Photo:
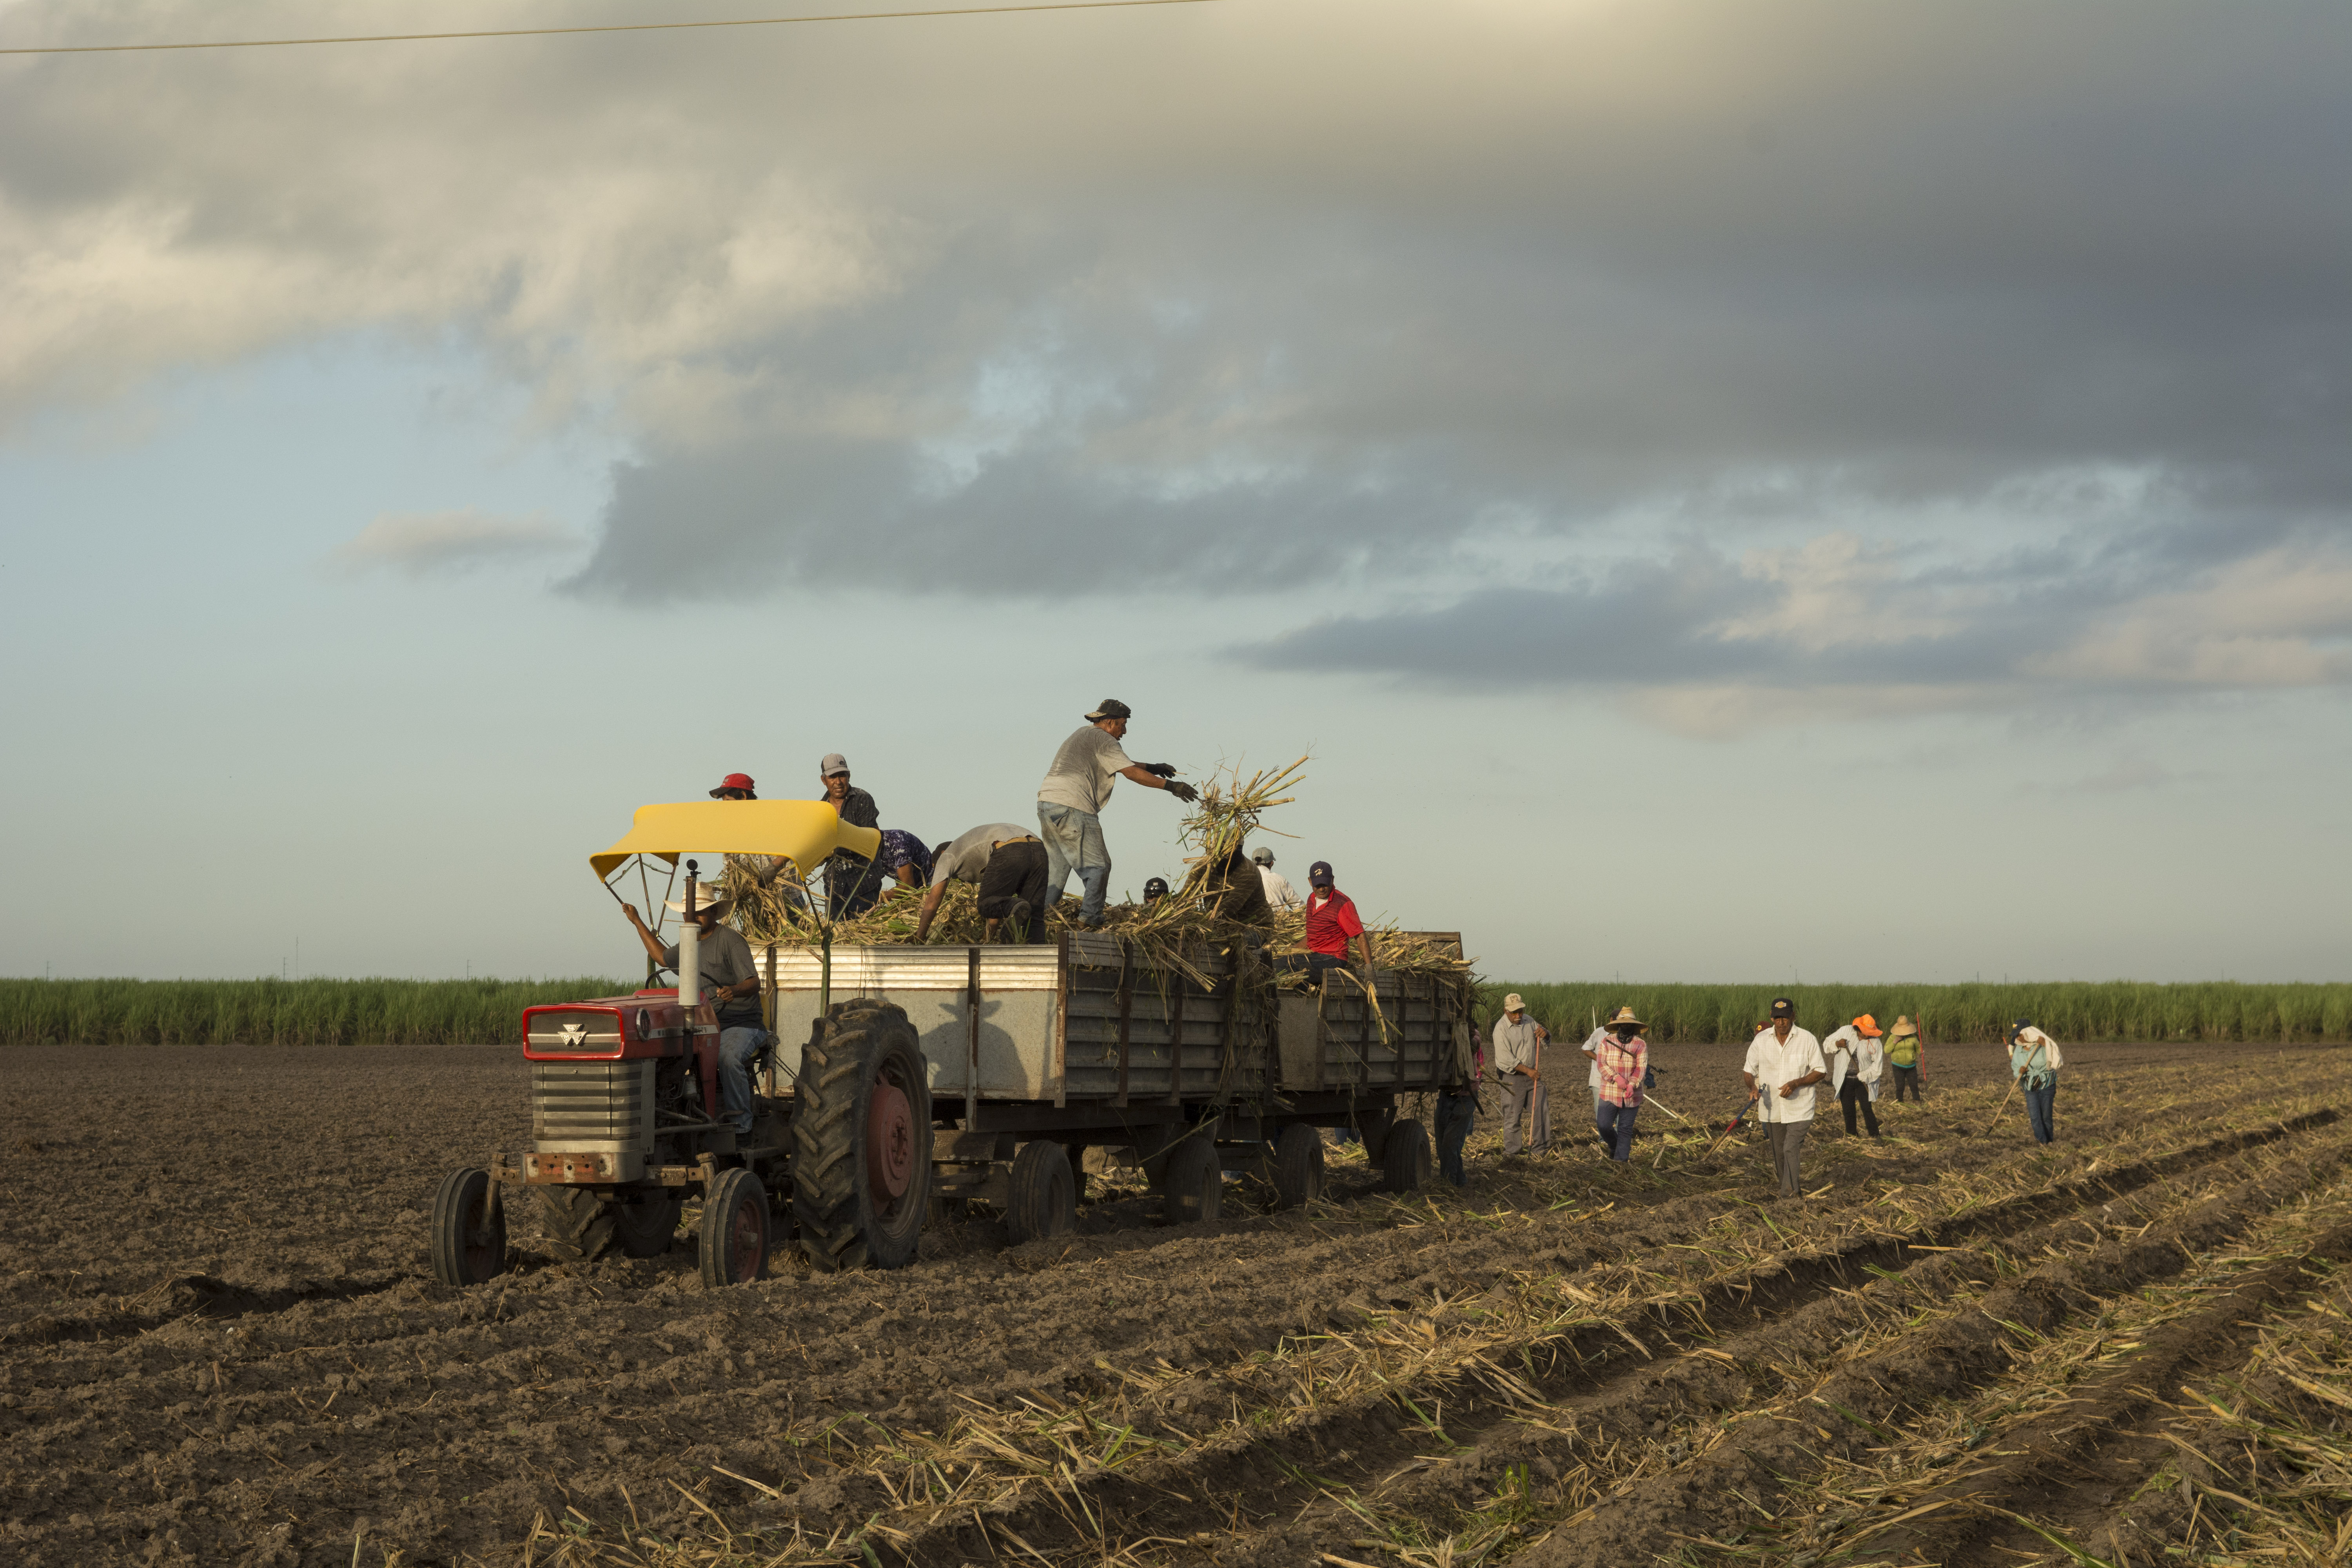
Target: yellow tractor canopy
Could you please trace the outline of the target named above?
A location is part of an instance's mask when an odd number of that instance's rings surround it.
[[[686,854],[698,852],[776,856],[789,858],[805,879],[835,849],[846,849],[870,858],[879,851],[879,831],[844,824],[829,803],[805,800],[707,801],[647,805],[636,809],[631,832],[607,850],[591,857],[592,865],[601,880],[633,855],[654,856],[673,866]],[[716,882],[719,867],[706,869],[706,880]]]

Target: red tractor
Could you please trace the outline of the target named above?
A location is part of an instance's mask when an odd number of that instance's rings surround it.
[[[644,1258],[668,1248],[688,1195],[700,1196],[699,1256],[705,1281],[746,1283],[762,1275],[771,1246],[771,1204],[791,1212],[803,1247],[820,1267],[898,1267],[912,1261],[930,1196],[932,1121],[925,1062],[914,1032],[898,1007],[866,1000],[830,1007],[801,1050],[791,1100],[753,1099],[754,1124],[747,1136],[720,1116],[719,1021],[698,988],[695,899],[709,896],[689,861],[675,986],[526,1009],[523,1052],[530,1066],[531,1148],[450,1173],[437,1191],[430,1221],[433,1267],[442,1283],[467,1287],[503,1271],[507,1256],[503,1187],[516,1184],[533,1194],[550,1249],[560,1261],[589,1260],[614,1250]],[[710,801],[641,807],[630,835],[591,862],[610,890],[613,872],[643,855],[675,866],[689,849],[779,857],[810,868],[840,847],[871,857],[879,843],[876,830],[848,826],[822,801]]]

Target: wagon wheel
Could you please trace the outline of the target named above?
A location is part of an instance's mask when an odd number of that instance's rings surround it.
[[[1384,1163],[1388,1135],[1395,1121],[1396,1110],[1393,1100],[1387,1100],[1367,1113],[1360,1113],[1358,1125],[1368,1164],[1381,1165]]]
[[[489,1174],[481,1168],[464,1168],[449,1173],[436,1191],[430,1217],[430,1251],[435,1275],[445,1285],[462,1288],[478,1283],[504,1271],[507,1240],[502,1204],[492,1208],[486,1221],[484,1210],[490,1196]]]
[[[1400,1194],[1416,1192],[1428,1183],[1433,1170],[1432,1146],[1425,1127],[1417,1120],[1398,1121],[1388,1130],[1381,1158],[1384,1189]]]
[[[864,1266],[898,1268],[914,1261],[932,1183],[932,1115],[926,1065],[916,1033],[902,1009],[891,1005],[862,999],[837,1005],[804,1050],[792,1137],[793,1205],[803,1249],[818,1268],[830,1270]]]
[[[1223,1183],[1222,1165],[1213,1142],[1203,1134],[1186,1138],[1168,1152],[1164,1194],[1164,1213],[1168,1222],[1177,1224],[1216,1220],[1220,1215]]]
[[[769,1201],[765,1187],[750,1171],[739,1167],[722,1172],[706,1191],[699,1234],[700,1270],[706,1286],[747,1285],[760,1279],[765,1268],[769,1244]]]
[[[682,1208],[681,1199],[666,1192],[633,1202],[618,1202],[613,1206],[614,1228],[624,1254],[635,1259],[659,1257],[672,1246]]]
[[[1324,1148],[1318,1129],[1298,1121],[1284,1127],[1275,1142],[1271,1173],[1279,1208],[1302,1207],[1320,1195],[1324,1178]]]
[[[615,1243],[615,1204],[587,1188],[558,1184],[534,1186],[547,1251],[557,1262],[586,1262],[603,1257]]]
[[[1049,1139],[1034,1139],[1020,1146],[1011,1169],[1007,1223],[1014,1244],[1067,1234],[1074,1229],[1076,1201],[1075,1179],[1065,1146]]]

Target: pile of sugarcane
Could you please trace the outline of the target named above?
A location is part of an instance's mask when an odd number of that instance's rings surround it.
[[[1106,906],[1101,931],[1130,941],[1150,964],[1198,975],[1197,957],[1243,945],[1278,955],[1304,951],[1304,912],[1275,910],[1248,925],[1221,913],[1235,878],[1258,874],[1244,857],[1248,838],[1262,827],[1264,814],[1290,802],[1307,759],[1303,757],[1286,766],[1243,774],[1237,766],[1214,773],[1181,824],[1180,839],[1192,849],[1181,886],[1152,904],[1123,903]],[[809,892],[788,863],[730,856],[720,890],[736,900],[730,920],[753,945],[819,945],[828,927],[835,946],[913,944],[925,889],[889,887],[868,910],[827,922],[823,898]],[[1378,968],[1447,976],[1468,987],[1471,966],[1451,945],[1367,922],[1374,963]],[[988,941],[973,883],[951,880],[945,887],[927,940],[938,945],[971,945]],[[1078,900],[1066,896],[1045,912],[1047,936],[1076,926]],[[1304,972],[1282,971],[1277,984],[1303,987]]]

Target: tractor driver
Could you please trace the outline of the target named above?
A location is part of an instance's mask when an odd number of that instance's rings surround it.
[[[698,948],[700,987],[715,1004],[720,1032],[719,1074],[723,1111],[740,1137],[752,1131],[753,1110],[750,1063],[772,1038],[763,1026],[758,994],[761,983],[749,944],[739,931],[719,923],[734,901],[722,897],[699,903],[695,915],[699,931]],[[646,928],[635,906],[624,904],[625,912],[648,954],[663,966],[674,968],[679,959],[677,944],[665,945]],[[684,915],[682,900],[667,906]]]

